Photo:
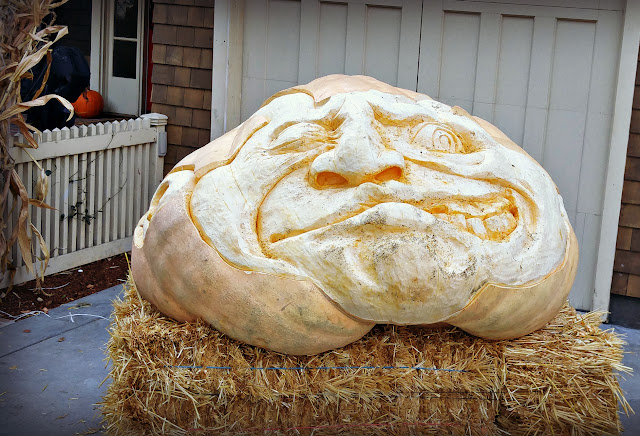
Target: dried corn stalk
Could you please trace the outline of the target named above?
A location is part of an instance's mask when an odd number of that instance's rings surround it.
[[[48,75],[48,69],[41,88],[36,93],[32,101],[22,103],[20,95],[20,80],[31,76],[30,70],[46,55],[50,66],[51,59],[49,52],[52,45],[67,33],[67,27],[51,25],[45,27],[40,25],[52,9],[67,1],[53,2],[49,0],[8,0],[0,10],[0,229],[0,280],[9,273],[11,282],[15,273],[15,267],[9,258],[11,248],[17,240],[20,247],[22,257],[29,271],[34,272],[35,248],[33,237],[37,239],[43,255],[41,272],[43,276],[49,257],[49,253],[43,238],[30,221],[29,212],[29,204],[38,207],[49,207],[42,202],[48,188],[47,176],[37,161],[33,160],[40,169],[35,199],[30,199],[24,184],[14,169],[14,162],[9,153],[8,146],[10,131],[10,123],[16,125],[26,140],[27,144],[14,144],[26,148],[37,148],[38,144],[33,136],[33,132],[40,133],[36,128],[26,123],[22,113],[32,107],[45,105],[50,99],[57,99],[73,113],[73,107],[68,101],[57,95],[40,96]],[[3,220],[5,210],[9,203],[10,194],[13,199],[13,204],[19,208],[18,218],[9,234],[7,224]],[[9,213],[9,220],[14,215]]]

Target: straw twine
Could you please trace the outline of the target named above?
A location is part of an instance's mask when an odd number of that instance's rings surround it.
[[[621,431],[617,408],[631,411],[618,384],[619,373],[632,371],[621,364],[623,340],[616,333],[599,329],[601,313],[578,314],[568,305],[543,329],[516,340],[486,341],[452,328],[442,330],[379,325],[361,339],[345,347],[314,356],[290,356],[243,344],[228,338],[202,322],[180,323],[164,317],[139,296],[130,280],[123,300],[116,300],[108,345],[112,382],[101,405],[108,434],[399,434],[616,434]]]

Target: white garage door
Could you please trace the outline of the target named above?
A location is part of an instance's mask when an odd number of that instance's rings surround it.
[[[513,0],[509,2],[452,1],[382,1],[252,0],[246,2],[242,16],[242,71],[236,114],[226,114],[229,120],[243,121],[255,111],[267,97],[280,90],[331,73],[366,74],[397,86],[416,90],[451,105],[458,105],[498,126],[545,167],[557,183],[580,244],[580,261],[578,275],[570,297],[572,304],[581,309],[590,309],[592,304],[605,181],[623,22],[622,1],[589,1]],[[225,130],[236,127],[230,121]],[[556,7],[569,4],[580,7]]]
[[[622,11],[459,1],[441,2],[424,1],[418,90],[450,105],[459,105],[471,113],[494,123],[545,167],[559,188],[580,246],[580,262],[570,301],[577,308],[591,310],[602,213],[604,190],[619,60],[623,18]],[[600,3],[615,7],[614,2]]]
[[[340,2],[326,1],[252,0],[246,2],[244,15],[241,120],[243,121],[259,108],[264,100],[278,91],[329,74],[366,74],[388,83],[416,90],[418,69],[421,13],[423,5],[419,2],[385,1],[356,1]]]

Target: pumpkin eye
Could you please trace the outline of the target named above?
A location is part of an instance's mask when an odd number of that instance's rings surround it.
[[[436,151],[448,153],[466,153],[464,143],[461,137],[449,127],[442,124],[430,122],[420,124],[417,131],[411,141],[414,145]]]

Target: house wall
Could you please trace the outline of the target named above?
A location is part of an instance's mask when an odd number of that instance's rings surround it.
[[[636,71],[635,89],[629,137],[620,215],[618,231],[611,293],[624,296],[640,298],[640,67]]]
[[[151,99],[153,112],[163,113],[168,116],[167,135],[168,146],[164,166],[165,175],[179,160],[194,150],[210,141],[213,28],[213,2],[200,0],[154,0],[152,21],[153,25],[153,32],[151,57],[153,62]]]

